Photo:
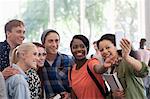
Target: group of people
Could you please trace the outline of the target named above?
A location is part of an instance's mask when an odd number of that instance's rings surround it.
[[[70,43],[70,49],[73,57],[71,57],[58,51],[59,46],[60,42],[60,35],[56,30],[50,29],[45,30],[42,34],[41,39],[41,43],[38,42],[22,43],[25,38],[25,27],[23,22],[19,20],[14,19],[5,24],[5,28],[6,40],[0,43],[0,71],[1,69],[0,78],[0,99],[147,99],[145,89],[142,78],[146,77],[149,73],[149,69],[148,65],[144,62],[137,59],[131,54],[132,50],[132,44],[125,37],[120,43],[121,49],[121,55],[118,51],[116,47],[115,36],[114,34],[104,34],[96,43],[98,55],[93,57],[89,59],[87,57],[90,47],[88,38],[84,35],[78,34],[73,37]],[[123,90],[111,90],[113,89],[108,90],[108,85],[103,77],[103,73],[113,73],[117,71],[117,76],[120,82],[123,87]],[[99,55],[101,59],[98,58]]]
[[[42,36],[41,38],[42,44],[41,44],[37,42],[23,43],[23,41],[25,38],[25,26],[23,22],[19,20],[15,19],[6,23],[5,28],[6,39],[5,41],[0,43],[0,69],[2,73],[1,78],[2,79],[0,84],[2,85],[1,87],[0,98],[5,99],[44,99],[44,95],[47,99],[53,97],[58,94],[60,94],[60,96],[68,97],[70,92],[68,77],[67,72],[68,74],[68,69],[72,66],[73,62],[72,58],[64,54],[58,52],[59,42],[60,44],[60,38],[59,33],[56,32],[58,31],[48,29],[44,31]],[[6,90],[7,94],[3,94]],[[4,85],[6,85],[6,89],[5,87]]]

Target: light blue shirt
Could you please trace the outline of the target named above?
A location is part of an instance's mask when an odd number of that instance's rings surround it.
[[[32,99],[30,97],[30,93],[28,84],[26,80],[28,77],[27,76],[22,69],[18,66],[14,64],[13,63],[13,68],[15,68],[19,70],[20,72],[20,74],[16,74],[10,77],[6,80],[6,84],[7,90],[8,99]]]

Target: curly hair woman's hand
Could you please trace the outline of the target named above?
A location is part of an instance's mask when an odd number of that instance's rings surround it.
[[[131,43],[126,39],[122,39],[120,43],[120,45],[122,49],[122,56],[124,59],[128,58],[129,55],[131,50]]]

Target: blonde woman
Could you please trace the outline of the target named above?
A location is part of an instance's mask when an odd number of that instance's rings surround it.
[[[37,68],[32,68],[26,72],[27,75],[29,79],[26,81],[28,82],[31,96],[31,99],[44,99],[44,91],[43,80],[43,76],[42,71],[41,71],[44,65],[45,60],[46,58],[46,54],[45,47],[41,44],[37,42],[33,42],[33,44],[37,47],[38,51],[38,56],[39,58],[37,62]]]
[[[26,74],[25,75],[25,71],[29,70],[31,68],[36,68],[37,64],[38,56],[37,57],[38,52],[37,48],[34,44],[30,43],[24,43],[22,44],[18,47],[13,50],[12,54],[12,58],[11,62],[12,64],[12,68],[14,68],[18,69],[20,73],[12,76],[7,79],[6,82],[7,91],[8,99],[32,99],[30,98],[30,94],[29,87],[27,81],[28,78]]]

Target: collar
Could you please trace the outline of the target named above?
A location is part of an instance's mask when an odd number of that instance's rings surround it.
[[[10,46],[8,42],[7,41],[6,39],[4,42],[5,46],[6,44],[10,49]]]
[[[23,77],[27,80],[28,80],[28,77],[25,73],[18,65],[14,64],[12,64],[12,67],[19,70],[20,74],[24,76]]]

